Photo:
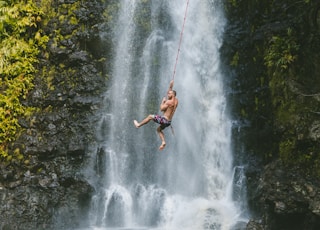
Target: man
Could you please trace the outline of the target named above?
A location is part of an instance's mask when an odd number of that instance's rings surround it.
[[[172,89],[174,83],[173,79],[170,83],[169,88],[167,93],[167,97],[168,98],[164,97],[160,105],[160,109],[163,113],[163,115],[154,115],[150,114],[143,120],[140,123],[135,120],[134,119],[134,124],[136,128],[138,128],[146,124],[150,121],[152,120],[161,125],[157,128],[157,132],[162,142],[162,143],[159,148],[159,150],[163,150],[164,149],[166,144],[163,131],[165,128],[171,125],[171,121],[178,105],[178,100],[176,97],[176,91]]]

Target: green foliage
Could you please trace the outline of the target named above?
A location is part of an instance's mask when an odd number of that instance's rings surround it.
[[[299,46],[296,40],[296,38],[293,34],[292,30],[289,28],[285,36],[272,36],[270,40],[264,57],[265,65],[270,68],[274,67],[277,69],[284,70],[288,69],[289,66],[294,63],[294,62],[297,58],[297,53],[299,49]]]
[[[115,1],[113,2],[108,4],[103,13],[103,16],[107,24],[108,25],[112,25],[114,26],[116,21],[116,17],[115,13],[119,11],[120,5],[121,4],[117,1]]]
[[[304,141],[296,139],[296,134],[294,134],[289,137],[285,138],[280,142],[279,146],[279,150],[280,158],[285,165],[289,167],[293,167],[303,169],[303,173],[307,175],[318,176],[320,175],[320,159],[319,154],[317,151],[316,143],[306,143],[302,144],[298,142]]]
[[[232,66],[238,66],[239,60],[239,52],[237,51],[233,56],[232,60],[230,64]]]
[[[37,57],[41,48],[45,47],[49,37],[43,35],[42,31],[39,27],[43,13],[32,0],[24,1],[12,0],[5,2],[0,2],[1,7],[0,10],[0,81],[1,84],[0,89],[0,100],[0,156],[9,160],[13,157],[8,154],[7,149],[10,143],[14,142],[21,130],[18,121],[20,117],[26,117],[30,115],[34,109],[23,105],[20,100],[26,99],[30,90],[33,88],[34,73],[36,72],[35,64],[38,62]],[[13,154],[17,159],[22,159],[20,152],[15,151]]]
[[[232,34],[231,42],[240,41],[238,45],[228,47],[231,51],[228,58],[230,66],[237,70],[237,79],[240,83],[234,85],[244,91],[258,88],[254,95],[248,91],[245,98],[250,98],[247,103],[242,101],[236,109],[240,117],[253,121],[252,126],[249,130],[259,137],[257,146],[250,140],[245,144],[257,154],[261,155],[266,162],[278,158],[286,165],[297,169],[301,169],[308,174],[320,176],[320,163],[319,138],[311,138],[311,124],[319,119],[319,40],[316,14],[319,0],[278,1],[272,0],[249,0],[245,1],[225,0],[226,12],[230,25],[237,29],[228,30],[228,35]]]
[[[61,42],[70,38],[74,35],[76,35],[79,31],[79,26],[75,26],[79,24],[79,20],[76,15],[76,12],[79,8],[81,4],[81,1],[76,1],[73,3],[63,4],[59,4],[56,10],[52,10],[52,6],[51,5],[53,1],[51,0],[46,0],[41,2],[41,6],[44,10],[44,11],[47,16],[44,23],[46,25],[48,24],[50,20],[55,19],[53,20],[58,19],[53,25],[55,29],[54,29],[52,34],[50,34],[50,38],[51,38],[53,42],[51,45],[53,47],[58,47],[61,49],[66,49],[66,47],[65,46],[61,44]],[[61,25],[62,25],[65,24],[74,25],[74,28],[71,34],[66,34],[61,31]],[[84,25],[82,24],[82,26],[86,26]]]
[[[229,5],[230,3],[232,7],[237,7],[237,5],[238,5],[236,0],[229,0]]]
[[[293,139],[286,139],[286,140],[280,143],[279,148],[280,157],[284,162],[288,162],[290,159],[292,154],[295,149],[295,140]]]
[[[76,25],[78,24],[78,20],[75,14],[76,11],[79,7],[81,3],[80,1],[75,1],[74,3],[70,4],[61,4],[59,7],[59,11],[58,13],[59,17],[59,21],[63,23],[63,22],[68,23],[72,25]]]

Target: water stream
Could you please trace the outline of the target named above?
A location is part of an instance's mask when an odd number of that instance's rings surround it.
[[[163,151],[158,151],[160,140],[156,133],[157,124],[151,122],[139,129],[134,128],[133,119],[141,120],[149,114],[159,113],[159,105],[167,90],[173,71],[185,12],[186,0],[119,0],[119,11],[116,25],[113,32],[114,53],[112,58],[113,64],[109,88],[105,95],[105,106],[97,132],[100,140],[99,149],[96,153],[91,177],[97,191],[92,203],[89,225],[94,229],[170,229],[199,230],[204,229],[231,230],[242,221],[244,211],[241,204],[241,196],[235,194],[234,186],[241,187],[242,177],[233,173],[242,171],[233,167],[233,160],[231,148],[231,122],[228,117],[223,78],[220,68],[219,49],[221,45],[225,21],[220,0],[190,0],[174,85],[179,101],[179,106],[173,119],[174,136],[169,127],[165,131],[167,146]]]

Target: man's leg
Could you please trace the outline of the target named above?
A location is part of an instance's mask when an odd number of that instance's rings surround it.
[[[159,148],[159,150],[163,150],[164,149],[166,144],[165,141],[164,134],[161,128],[161,127],[160,125],[157,129],[157,131],[162,142],[162,143]]]
[[[137,120],[134,120],[134,124],[136,128],[138,128],[146,124],[152,120],[154,116],[155,115],[148,115],[146,118],[139,123],[138,124]]]

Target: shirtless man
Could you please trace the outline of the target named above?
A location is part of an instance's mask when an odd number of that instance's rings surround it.
[[[171,125],[171,121],[178,105],[178,100],[176,97],[176,91],[172,89],[173,87],[174,82],[173,79],[170,83],[169,88],[167,93],[167,97],[168,98],[164,97],[160,105],[160,109],[163,113],[163,115],[155,115],[151,114],[149,115],[143,120],[140,123],[135,120],[134,119],[134,124],[136,128],[138,128],[146,124],[150,121],[152,120],[161,125],[157,128],[157,132],[162,142],[162,143],[159,148],[159,150],[163,150],[164,149],[166,144],[163,131],[165,128]]]

